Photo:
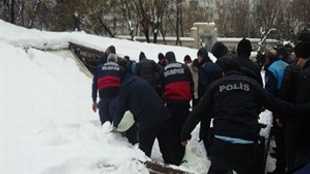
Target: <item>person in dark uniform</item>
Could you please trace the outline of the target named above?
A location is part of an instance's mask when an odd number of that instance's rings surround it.
[[[173,122],[177,130],[176,138],[180,140],[180,133],[185,121],[191,112],[189,110],[190,106],[190,102],[193,97],[194,87],[193,80],[191,72],[189,68],[186,64],[181,64],[183,63],[176,62],[175,54],[171,51],[166,53],[165,57],[166,57],[168,63],[166,67],[165,65],[164,71],[161,76],[162,85],[163,89],[163,98],[166,103],[166,107],[167,107],[172,117]],[[185,151],[185,147],[179,151],[181,157],[183,156]]]
[[[263,148],[258,144],[260,127],[258,121],[259,115],[262,105],[269,106],[268,100],[264,96],[264,92],[262,86],[255,80],[241,74],[239,65],[235,58],[229,57],[222,58],[222,67],[225,77],[222,78],[212,83],[209,87],[206,92],[185,123],[181,135],[182,144],[186,145],[192,131],[199,122],[199,121],[204,120],[206,131],[209,132],[211,120],[213,116],[213,136],[207,140],[212,142],[209,151],[210,152],[211,166],[209,169],[208,174],[225,174],[228,172],[232,172],[233,170],[239,174],[263,174],[263,168],[262,162],[263,158]]]
[[[119,89],[124,72],[123,68],[116,63],[117,61],[117,56],[114,54],[110,54],[107,59],[107,63],[97,66],[96,70],[94,74],[92,86],[92,97],[93,103],[92,108],[94,112],[96,112],[98,107],[99,111],[99,113],[101,124],[101,125],[105,123],[107,121],[112,122],[112,117],[109,111],[110,104],[114,98],[118,95]],[[100,100],[98,104],[97,103],[97,94],[99,90],[99,94]]]
[[[237,60],[239,64],[243,69],[243,74],[247,75],[248,76],[257,80],[261,86],[263,86],[263,82],[261,74],[261,68],[252,61],[250,59],[252,48],[251,41],[245,38],[244,38],[238,43],[237,50]],[[253,78],[252,74],[256,75]]]
[[[126,75],[122,84],[120,88],[118,106],[118,112],[114,115],[113,122],[113,130],[115,130],[119,124],[125,112],[125,111],[129,110],[133,115],[135,120],[139,126],[138,132],[139,142],[139,147],[147,156],[151,157],[151,153],[153,145],[155,138],[157,138],[159,144],[160,150],[163,156],[165,163],[168,163],[178,165],[181,163],[183,156],[178,156],[179,153],[177,153],[182,147],[179,140],[175,138],[177,133],[173,127],[171,116],[164,104],[163,101],[153,88],[150,85],[150,84],[141,78],[134,75]]]

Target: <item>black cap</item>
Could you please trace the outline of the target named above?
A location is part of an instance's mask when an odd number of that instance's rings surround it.
[[[168,51],[170,52],[167,52],[165,56],[169,63],[170,62],[174,62],[176,60],[175,55],[172,51]]]
[[[203,47],[199,49],[197,55],[198,56],[200,56],[204,59],[209,60],[211,59],[209,58],[207,49],[204,47]]]
[[[216,58],[219,58],[223,56],[229,52],[228,48],[221,42],[216,42],[213,46],[211,52]]]
[[[302,58],[306,59],[310,58],[310,42],[302,42],[298,44],[297,44],[294,49],[295,53],[295,54],[298,58]]]
[[[289,52],[287,48],[285,47],[279,47],[281,48],[277,48],[279,49],[277,50],[279,55],[284,56],[284,57],[289,55]]]
[[[162,54],[164,53],[159,53],[158,56],[158,60],[161,60],[165,58],[166,57]]]
[[[245,55],[249,56],[251,55],[252,47],[251,43],[248,39],[244,38],[238,43],[237,50],[237,54],[240,55]]]
[[[144,53],[145,52],[140,52],[139,59],[140,60],[146,59],[146,57]]]
[[[187,54],[184,58],[184,62],[187,61],[192,61],[190,56],[188,55]]]

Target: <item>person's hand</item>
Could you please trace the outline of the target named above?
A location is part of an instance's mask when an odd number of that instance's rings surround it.
[[[114,133],[117,132],[117,127],[116,127],[112,125],[111,128],[110,132]]]
[[[92,109],[95,113],[97,110],[97,103],[95,102],[94,101],[92,105]]]
[[[280,127],[280,128],[284,126],[284,124],[280,119],[276,119],[276,124],[277,122],[278,127]]]
[[[182,141],[181,143],[184,147],[188,144],[188,140],[184,140],[186,141]]]

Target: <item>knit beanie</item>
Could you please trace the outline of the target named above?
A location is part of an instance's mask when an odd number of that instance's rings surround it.
[[[216,42],[213,46],[211,52],[216,58],[219,58],[223,56],[229,52],[228,48],[221,42]]]
[[[305,32],[301,32],[299,35],[297,40],[301,42],[310,42],[310,31],[303,31]]]
[[[294,49],[295,53],[295,54],[298,58],[302,58],[306,59],[310,58],[310,42],[302,42],[298,44],[297,44]]]
[[[248,39],[244,38],[238,43],[237,50],[237,54],[240,55],[245,55],[249,56],[251,55],[252,47],[251,43]]]
[[[210,60],[209,55],[208,57],[208,52],[206,48],[203,47],[199,49],[197,55],[198,56],[200,56],[207,61]]]
[[[188,61],[192,61],[190,56],[188,55],[187,54],[184,58],[183,62],[184,60],[184,62]]]
[[[163,54],[164,53],[159,53],[158,56],[158,60],[161,60],[165,58]]]
[[[146,59],[146,57],[144,53],[145,52],[140,52],[139,58],[139,62],[140,61],[144,59]]]
[[[168,61],[168,62],[172,62],[176,61],[175,55],[172,51],[168,51],[170,52],[167,52],[165,56]]]

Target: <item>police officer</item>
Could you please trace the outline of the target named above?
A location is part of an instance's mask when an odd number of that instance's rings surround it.
[[[239,71],[240,67],[236,60],[231,57],[225,57],[223,60],[222,68],[224,75],[226,76],[212,83],[185,123],[181,134],[182,144],[186,146],[187,142],[190,137],[191,132],[199,121],[204,120],[206,131],[209,131],[211,119],[213,116],[213,136],[207,140],[212,142],[209,150],[211,159],[211,166],[208,172],[210,174],[225,174],[233,170],[240,174],[259,174],[263,173],[262,161],[263,157],[263,149],[258,143],[260,127],[258,122],[258,118],[262,105],[268,105],[267,101],[264,96],[264,91],[257,81],[241,74]]]

